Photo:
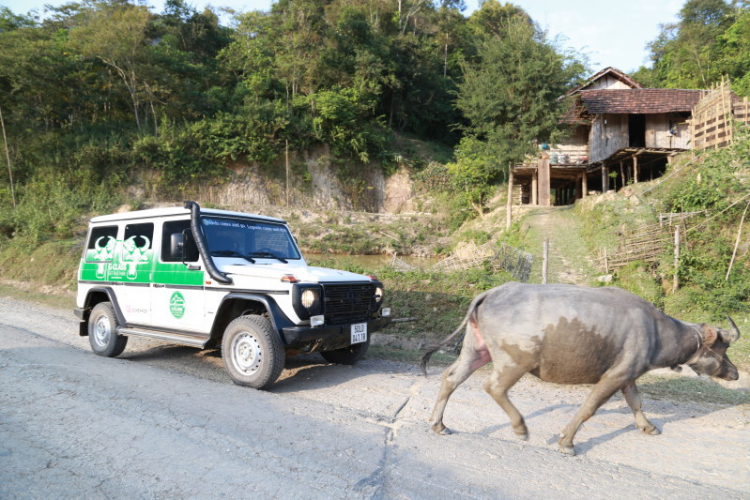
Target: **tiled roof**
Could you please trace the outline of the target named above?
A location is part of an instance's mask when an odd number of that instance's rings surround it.
[[[613,89],[609,90],[583,90],[578,93],[585,109],[592,114],[651,114],[675,112],[690,112],[700,99],[702,94],[702,90],[666,89]]]

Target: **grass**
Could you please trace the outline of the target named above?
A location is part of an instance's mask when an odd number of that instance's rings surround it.
[[[53,308],[60,309],[68,309],[72,311],[75,306],[75,297],[71,294],[65,295],[61,295],[46,293],[36,290],[27,290],[5,284],[0,284],[0,296],[7,297],[17,300],[39,304]]]

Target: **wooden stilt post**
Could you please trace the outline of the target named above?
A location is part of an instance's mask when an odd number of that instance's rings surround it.
[[[604,247],[604,258],[605,270],[605,274],[609,274],[609,270],[608,263],[609,265],[608,258],[607,249],[608,248]]]
[[[633,179],[634,183],[638,183],[638,172],[639,174],[638,167],[638,157],[634,155],[633,160]]]
[[[679,264],[680,248],[680,225],[675,225],[674,246],[674,279],[673,284],[672,293],[675,293],[678,288],[679,284],[678,275]]]
[[[550,206],[550,187],[551,189],[550,180],[550,167],[549,158],[540,158],[538,161],[538,187],[539,193],[538,198],[540,206]]]
[[[538,172],[536,171],[532,174],[531,201],[532,205],[536,206],[538,203]]]
[[[543,245],[543,250],[542,273],[542,284],[547,284],[548,265],[549,245],[549,238],[545,238]]]
[[[510,229],[512,222],[512,205],[513,189],[514,177],[513,173],[512,166],[509,173],[508,186],[508,195],[506,215],[506,229]]]
[[[588,193],[587,174],[585,171],[582,176],[582,191],[581,189],[582,198],[588,196]]]

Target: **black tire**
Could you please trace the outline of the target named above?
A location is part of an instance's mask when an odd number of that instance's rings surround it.
[[[369,348],[370,342],[369,337],[366,342],[354,344],[346,348],[321,352],[322,357],[329,362],[347,365],[350,365],[355,363],[363,358]]]
[[[111,302],[101,302],[94,307],[89,317],[88,324],[88,335],[91,347],[94,353],[101,356],[110,357],[115,357],[121,354],[127,345],[128,337],[117,334],[117,324],[115,312]]]
[[[222,341],[222,356],[226,369],[235,384],[259,389],[263,389],[276,381],[283,369],[285,361],[285,351],[280,339],[274,330],[269,320],[261,316],[255,315],[239,316],[227,326]]]

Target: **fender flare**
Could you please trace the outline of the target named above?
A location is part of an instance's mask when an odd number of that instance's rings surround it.
[[[276,301],[266,295],[259,294],[243,293],[229,293],[223,297],[217,309],[216,318],[223,317],[222,312],[226,303],[232,300],[240,300],[258,303],[264,307],[269,316],[273,329],[280,339],[282,344],[286,344],[282,331],[284,327],[294,326],[294,324],[284,313],[276,302]],[[211,338],[213,339],[223,335],[223,329],[220,330],[215,320],[211,332]]]
[[[92,296],[96,293],[102,293],[106,294],[110,303],[112,303],[118,325],[125,325],[126,323],[124,316],[120,307],[115,293],[112,287],[94,287],[88,290],[84,304],[84,313],[81,321],[87,324],[90,311],[97,304],[92,304]]]

